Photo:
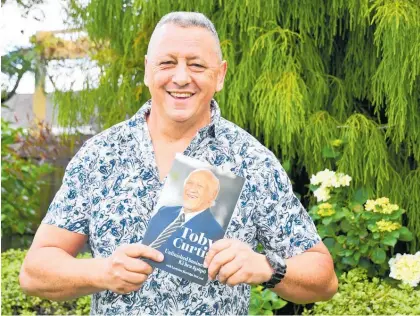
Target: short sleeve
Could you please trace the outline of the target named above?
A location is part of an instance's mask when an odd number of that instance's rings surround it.
[[[321,239],[312,220],[298,199],[293,192],[291,183],[284,169],[278,163],[279,167],[269,172],[269,176],[265,180],[265,191],[261,196],[261,202],[257,214],[256,222],[257,226],[257,238],[266,250],[275,251],[279,253],[284,258],[288,258],[302,253],[317,244]]]
[[[90,188],[89,181],[89,175],[91,174],[97,154],[89,141],[87,141],[69,163],[66,168],[61,187],[56,194],[42,223],[56,226],[74,232],[87,235],[89,234],[90,213],[91,205],[89,194]]]

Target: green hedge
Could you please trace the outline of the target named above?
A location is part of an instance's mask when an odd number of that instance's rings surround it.
[[[305,310],[303,314],[308,315],[370,315],[374,314],[379,315],[420,315],[420,292],[407,285],[402,285],[394,286],[378,278],[369,279],[366,270],[360,268],[356,268],[341,276],[339,282],[339,291],[331,301],[315,303],[313,310]]]
[[[378,278],[369,279],[366,270],[358,268],[343,274],[340,278],[339,291],[331,301],[315,303],[313,309],[304,311],[304,315],[365,315],[369,314],[406,315],[420,315],[420,291],[405,285],[393,286]],[[21,314],[30,315],[46,314],[51,315],[87,315],[90,311],[90,296],[83,297],[76,300],[65,302],[55,302],[35,297],[29,297],[21,291],[18,280],[19,271],[27,250],[12,249],[1,254],[2,300],[1,315],[17,315]],[[286,304],[269,291],[261,291],[261,287],[254,287],[251,300],[250,313],[271,314],[273,310],[281,308]]]
[[[66,302],[55,302],[35,297],[30,297],[23,293],[20,288],[18,278],[21,265],[27,251],[18,249],[11,249],[1,254],[1,262],[2,268],[1,272],[2,280],[2,302],[1,315],[18,315],[22,314],[27,315],[75,315],[86,315],[90,313],[90,296],[81,297],[79,299]],[[283,308],[287,303],[268,290],[263,291],[261,287],[253,287],[250,310],[250,314],[256,314],[273,315],[273,310]],[[90,257],[88,253],[81,257]]]
[[[21,291],[18,278],[22,262],[26,254],[26,250],[15,249],[11,249],[1,254],[1,281],[1,298],[2,302],[1,311],[1,315],[18,315],[22,314],[27,315],[87,315],[90,311],[90,296],[82,297],[76,300],[65,302],[55,302],[35,297],[28,296]]]

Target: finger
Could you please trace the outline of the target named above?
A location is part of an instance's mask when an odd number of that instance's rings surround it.
[[[147,263],[141,260],[132,258],[127,256],[124,261],[124,268],[128,271],[132,272],[145,274],[149,275],[153,272],[153,268]]]
[[[226,283],[229,278],[231,277],[241,269],[244,263],[238,260],[233,260],[222,267],[219,272],[218,277],[218,281],[222,283]]]
[[[226,280],[226,284],[230,286],[234,286],[242,283],[246,283],[250,276],[250,274],[243,269],[243,266]]]
[[[232,244],[233,240],[225,238],[217,241],[213,244],[207,253],[206,258],[205,256],[204,266],[205,268],[209,267],[210,263],[215,255],[219,252],[230,247]]]
[[[124,281],[121,281],[119,285],[115,287],[112,291],[118,294],[126,294],[134,291],[138,291],[141,288],[142,284],[135,284]]]
[[[161,252],[151,247],[136,243],[138,244],[131,244],[127,245],[124,249],[125,254],[130,257],[135,258],[146,258],[159,262],[163,261],[164,256]]]
[[[140,286],[145,282],[148,277],[148,275],[140,273],[136,273],[128,271],[124,271],[119,274],[120,279],[132,285],[135,285]]]
[[[221,268],[226,264],[230,262],[235,259],[236,252],[231,249],[232,248],[227,248],[217,253],[211,260],[209,264],[208,270],[208,274],[210,279],[215,279]]]

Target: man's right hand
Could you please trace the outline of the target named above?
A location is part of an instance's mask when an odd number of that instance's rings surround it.
[[[118,247],[110,257],[104,259],[104,267],[105,271],[102,271],[102,277],[100,281],[102,289],[103,288],[119,294],[125,294],[130,292],[139,290],[148,277],[153,271],[152,267],[140,258],[147,258],[160,263],[164,257],[162,253],[148,246],[139,244],[126,244]]]

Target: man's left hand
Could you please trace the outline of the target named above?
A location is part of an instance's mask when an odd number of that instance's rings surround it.
[[[220,239],[212,245],[205,258],[204,264],[208,269],[209,278],[213,280],[217,278],[219,282],[232,286],[243,283],[252,284],[260,284],[270,279],[272,275],[273,271],[265,256],[256,252],[247,244],[238,240],[230,239]]]

